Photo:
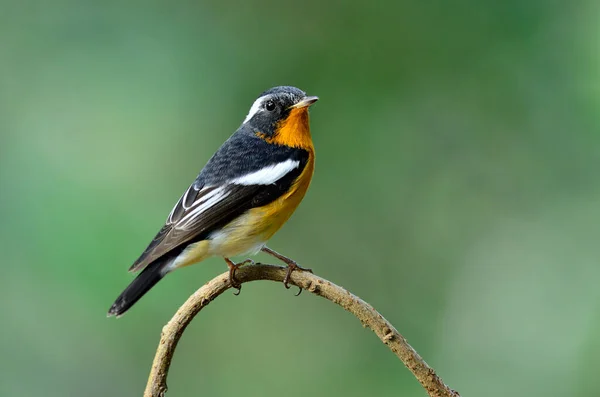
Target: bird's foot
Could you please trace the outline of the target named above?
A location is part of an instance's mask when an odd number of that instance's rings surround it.
[[[289,283],[292,272],[296,270],[305,271],[312,273],[313,273],[313,270],[309,268],[303,268],[293,261],[292,261],[288,263],[286,262],[287,267],[287,271],[285,276],[283,280],[283,284],[286,289],[290,289]],[[302,287],[299,287],[299,290],[296,296],[300,295],[302,291]]]
[[[254,261],[251,259],[247,259],[237,264],[227,258],[224,258],[229,268],[229,280],[232,287],[238,291],[233,294],[237,296],[240,294],[242,286],[235,276],[235,273],[237,269],[246,264],[254,264]]]
[[[271,255],[275,257],[283,262],[287,265],[287,271],[285,276],[283,280],[284,287],[288,289],[290,288],[289,284],[291,275],[294,270],[306,271],[312,273],[313,273],[313,270],[309,268],[304,268],[299,265],[293,260],[280,254],[266,246],[262,248],[262,251]],[[297,296],[302,292],[302,288],[300,286],[298,291]]]

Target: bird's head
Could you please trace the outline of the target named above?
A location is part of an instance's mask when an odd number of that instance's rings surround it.
[[[300,147],[304,146],[306,138],[310,139],[308,108],[319,99],[315,96],[307,96],[305,92],[295,87],[287,86],[278,86],[263,92],[253,103],[243,123],[249,126],[260,137],[272,143]]]

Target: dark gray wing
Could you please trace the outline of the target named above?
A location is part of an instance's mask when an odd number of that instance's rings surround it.
[[[288,156],[275,156],[263,161],[261,168],[254,158],[259,156],[246,153],[246,158],[238,158],[237,172],[232,173],[230,168],[236,168],[227,159],[220,157],[231,153],[222,147],[206,166],[195,181],[182,196],[171,212],[165,224],[140,257],[131,267],[130,271],[141,270],[150,263],[168,254],[179,254],[189,244],[206,239],[211,232],[225,225],[249,209],[266,205],[273,201],[286,192],[302,172],[308,160],[309,153],[300,149],[294,149],[291,153],[287,147],[282,147]],[[213,172],[205,173],[208,166],[212,167]],[[274,181],[268,180],[269,176],[278,178]],[[214,172],[222,172],[216,176]]]

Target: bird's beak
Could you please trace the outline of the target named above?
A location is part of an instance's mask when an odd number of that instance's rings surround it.
[[[292,106],[290,107],[296,109],[301,108],[305,108],[310,106],[320,99],[316,96],[308,96],[304,98],[299,102]]]

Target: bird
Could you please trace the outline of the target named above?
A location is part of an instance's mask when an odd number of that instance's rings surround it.
[[[315,163],[315,151],[309,126],[309,109],[318,99],[293,86],[277,86],[262,92],[254,102],[241,125],[210,158],[197,177],[176,203],[162,227],[139,258],[134,262],[129,271],[139,273],[118,297],[108,311],[108,316],[121,316],[165,276],[175,270],[214,257],[222,257],[228,266],[231,286],[239,292],[242,286],[235,277],[235,271],[242,265],[253,262],[250,258],[236,264],[230,258],[243,255],[254,255],[261,251],[276,257],[288,266],[283,285],[287,288],[293,270],[311,271],[266,246],[268,241],[291,216],[305,196],[312,179]]]

